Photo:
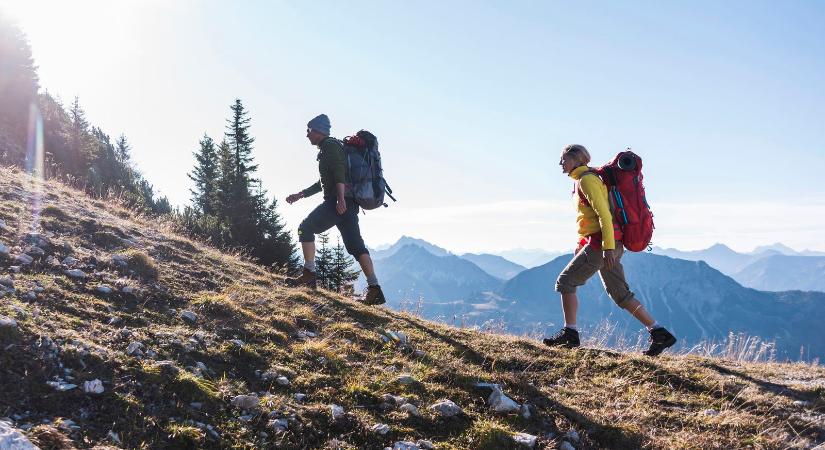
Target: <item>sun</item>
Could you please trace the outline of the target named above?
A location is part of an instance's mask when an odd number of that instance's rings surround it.
[[[123,44],[139,6],[138,1],[124,0],[0,0],[0,13],[9,17],[19,25],[31,42],[35,57],[39,53],[51,56],[74,53],[81,48],[91,48],[99,52],[106,52],[116,50],[118,46]]]

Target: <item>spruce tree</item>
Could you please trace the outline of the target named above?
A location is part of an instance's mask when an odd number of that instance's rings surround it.
[[[68,132],[68,151],[66,155],[63,155],[63,164],[69,174],[76,178],[82,179],[86,176],[90,157],[93,153],[93,138],[90,132],[90,125],[85,117],[85,113],[79,104],[79,100],[76,96],[69,111],[70,125]]]
[[[232,193],[235,182],[234,171],[233,155],[227,141],[223,140],[219,145],[217,154],[218,164],[217,195],[218,201],[216,214],[220,217],[221,221],[228,224],[226,219],[231,213],[230,206],[232,202]]]
[[[348,254],[339,237],[336,242],[336,246],[332,250],[332,261],[328,283],[328,289],[340,292],[349,292],[352,288],[352,283],[359,278],[360,270],[353,269],[354,261],[352,257]]]
[[[130,154],[131,148],[125,135],[121,134],[116,141],[115,145],[116,147],[116,155],[117,161],[125,166],[129,166],[131,156]]]
[[[258,166],[253,163],[253,158],[251,154],[253,148],[254,138],[250,136],[249,130],[251,120],[240,99],[236,99],[234,104],[230,106],[232,113],[232,117],[227,120],[227,129],[225,136],[230,147],[234,155],[235,177],[238,180],[250,181],[249,176],[256,171]]]
[[[212,215],[216,214],[218,206],[218,198],[219,166],[218,155],[213,141],[206,133],[203,138],[199,143],[200,147],[199,151],[194,153],[196,161],[196,166],[188,176],[195,184],[195,189],[190,189],[192,196],[192,202],[195,208],[203,214],[208,215]]]
[[[243,249],[261,265],[288,268],[297,266],[296,246],[290,234],[286,231],[277,210],[277,201],[268,199],[260,180],[254,177],[257,166],[251,153],[254,140],[250,133],[250,119],[240,100],[236,100],[232,106],[223,141],[215,148],[214,142],[206,135],[200,142],[200,151],[195,153],[196,165],[189,176],[195,183],[191,206],[176,216],[191,233],[210,239],[217,246]]]
[[[328,233],[323,233],[318,235],[318,240],[319,244],[316,248],[316,256],[315,260],[317,283],[321,288],[330,289],[334,261],[333,258],[333,253],[329,246],[329,238]]]
[[[262,190],[260,195],[256,197],[256,201],[260,203],[259,207],[262,212],[259,218],[258,228],[262,235],[262,240],[255,253],[256,258],[264,265],[288,269],[298,267],[297,247],[293,239],[292,234],[287,231],[277,211],[277,200],[273,198],[269,204]]]

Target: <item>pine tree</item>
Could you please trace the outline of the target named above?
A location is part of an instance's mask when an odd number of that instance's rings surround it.
[[[119,169],[120,165],[117,161],[115,147],[111,142],[110,137],[98,127],[92,127],[91,132],[95,145],[95,149],[92,154],[92,159],[86,176],[87,182],[87,190],[93,195],[97,197],[106,197],[118,184]]]
[[[348,254],[339,237],[337,240],[336,245],[332,250],[332,262],[328,284],[328,289],[340,292],[346,292],[351,291],[353,282],[358,279],[361,270],[353,269],[354,261],[352,257]]]
[[[297,266],[296,246],[290,233],[286,232],[277,210],[277,201],[268,199],[260,180],[253,176],[258,166],[254,164],[251,152],[254,140],[249,133],[251,119],[239,99],[231,107],[232,115],[228,120],[224,140],[215,148],[214,142],[206,135],[200,143],[200,152],[196,153],[196,166],[189,175],[196,185],[192,193],[192,206],[176,216],[190,232],[212,240],[215,245],[243,249],[260,264],[270,267],[288,268]]]
[[[222,222],[227,223],[225,219],[231,213],[230,206],[232,202],[232,193],[235,182],[233,156],[230,147],[225,139],[219,144],[217,153],[218,165],[217,193],[218,201],[216,214],[220,217]]]
[[[135,180],[135,171],[132,166],[131,161],[131,147],[125,135],[121,134],[115,142],[115,156],[118,166],[118,176],[119,186],[122,192],[127,191],[134,186]]]
[[[68,113],[70,120],[70,127],[68,131],[68,152],[63,157],[61,161],[69,174],[76,178],[85,178],[89,164],[90,156],[94,153],[93,149],[93,138],[90,132],[90,126],[85,117],[85,113],[79,104],[79,100],[76,96]]]
[[[250,136],[249,131],[251,120],[240,99],[236,99],[234,104],[230,106],[232,113],[232,117],[227,120],[227,129],[225,136],[230,147],[234,155],[235,175],[236,180],[250,181],[249,176],[256,171],[258,166],[252,163],[253,159],[251,153],[253,148],[254,138]]]
[[[316,256],[315,260],[317,283],[320,287],[327,289],[331,289],[332,274],[334,262],[334,257],[333,252],[329,247],[329,238],[328,233],[323,233],[318,235],[318,240],[320,244],[316,249]]]
[[[213,215],[217,213],[218,201],[219,164],[218,155],[213,141],[209,136],[205,134],[203,139],[199,142],[200,146],[199,152],[194,153],[196,161],[196,166],[188,176],[195,184],[195,189],[190,191],[192,195],[192,203],[197,210],[206,215]]]
[[[131,148],[125,135],[121,134],[116,141],[115,145],[116,147],[116,158],[119,163],[125,166],[129,166],[131,157],[130,152],[131,152]]]
[[[260,202],[260,209],[262,213],[259,219],[258,228],[262,235],[262,240],[255,252],[255,257],[263,264],[267,266],[276,266],[280,268],[293,268],[298,266],[297,247],[291,234],[286,229],[277,211],[277,200],[273,198],[268,204],[265,194],[262,190],[260,195],[256,197],[256,201]]]

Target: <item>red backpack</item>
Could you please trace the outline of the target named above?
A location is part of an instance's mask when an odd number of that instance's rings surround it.
[[[610,207],[614,222],[614,228],[618,227],[621,231],[623,245],[627,250],[638,252],[649,248],[654,228],[653,215],[646,200],[642,172],[642,159],[629,149],[619,153],[609,162],[601,167],[590,169],[589,172],[598,175],[607,187]],[[590,206],[580,189],[577,189],[580,198],[586,205]]]

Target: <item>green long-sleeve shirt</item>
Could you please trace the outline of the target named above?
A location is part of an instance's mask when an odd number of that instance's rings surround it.
[[[319,150],[318,158],[320,177],[320,181],[302,191],[305,197],[311,196],[319,192],[323,191],[324,198],[333,198],[337,196],[336,189],[336,183],[347,183],[347,170],[346,157],[344,153],[343,147],[339,141],[333,138],[329,137],[318,144]]]

